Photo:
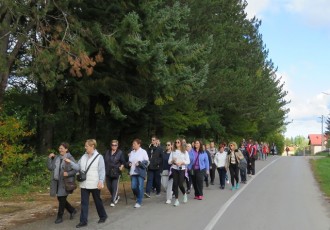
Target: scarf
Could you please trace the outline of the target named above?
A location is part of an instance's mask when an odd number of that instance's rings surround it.
[[[54,175],[54,179],[58,181],[60,177],[60,171],[63,160],[64,159],[65,159],[67,154],[63,155],[65,156],[60,155],[60,156],[56,158],[55,163]]]

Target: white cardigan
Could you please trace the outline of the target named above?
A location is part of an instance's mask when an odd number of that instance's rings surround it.
[[[219,152],[216,153],[214,158],[214,162],[217,168],[221,167],[225,167],[226,160],[227,154],[227,152],[225,151],[221,153]]]

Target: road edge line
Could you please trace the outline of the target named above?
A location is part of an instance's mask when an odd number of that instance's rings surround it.
[[[218,211],[208,224],[204,229],[205,230],[212,230],[224,213],[228,208],[240,194],[240,193],[244,191],[248,186],[257,176],[274,163],[280,159],[280,156],[279,158],[273,161],[260,170],[256,175],[251,178],[247,184],[238,191],[223,205],[222,205]]]

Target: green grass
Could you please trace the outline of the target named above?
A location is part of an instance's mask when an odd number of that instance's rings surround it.
[[[325,194],[329,199],[330,197],[330,157],[325,157],[323,158],[315,159],[311,160],[312,169],[313,169],[315,177],[318,182],[320,186],[320,188]]]

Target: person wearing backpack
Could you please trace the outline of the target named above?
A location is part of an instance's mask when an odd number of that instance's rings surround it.
[[[118,196],[118,187],[121,175],[121,171],[123,170],[125,163],[125,159],[123,153],[118,147],[119,142],[116,140],[112,140],[111,143],[111,149],[107,150],[105,154],[104,161],[105,159],[106,180],[106,184],[109,191],[111,195],[111,199],[110,206],[115,208],[115,204],[117,204],[120,198],[120,196]]]

